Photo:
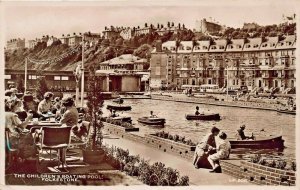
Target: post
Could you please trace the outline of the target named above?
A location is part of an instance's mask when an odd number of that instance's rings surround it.
[[[228,94],[229,96],[228,91],[228,89],[229,85],[228,87],[229,83],[229,78],[228,65],[227,65],[226,69],[227,67],[227,85],[226,83],[227,88],[226,89],[227,92],[226,95],[227,93],[226,98],[228,102]]]
[[[27,89],[27,63],[28,59],[26,56],[25,61],[25,72],[24,85],[24,93],[26,93]]]
[[[76,107],[79,101],[79,81],[76,81],[76,98],[75,103],[76,101]]]
[[[81,76],[81,107],[85,106],[84,105],[84,35],[83,33],[82,40],[82,60],[81,73],[82,71]]]

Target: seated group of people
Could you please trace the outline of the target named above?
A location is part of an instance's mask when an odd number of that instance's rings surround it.
[[[219,160],[228,158],[230,154],[231,148],[230,142],[227,140],[227,136],[226,133],[220,131],[217,127],[213,127],[210,133],[205,136],[196,147],[195,154],[194,153],[193,163],[196,169],[197,168],[211,168],[213,169],[209,172],[214,172],[218,173],[222,171],[219,164]],[[250,139],[254,140],[254,136],[246,136],[244,133],[245,125],[242,125],[237,131],[237,140],[250,140]]]
[[[229,157],[230,151],[231,149],[229,141],[228,142],[226,133],[222,132],[220,134],[220,129],[216,128],[218,127],[214,127],[211,129],[211,133],[205,136],[205,137],[196,147],[193,163],[196,168],[211,168],[213,169],[209,172],[214,172],[218,173],[222,171],[221,170],[219,163],[220,158],[221,159],[225,159]]]
[[[75,103],[73,97],[68,97],[61,99],[57,96],[54,100],[54,94],[50,92],[46,92],[44,95],[44,99],[39,102],[32,94],[27,92],[21,97],[17,98],[15,95],[15,88],[13,93],[6,93],[5,101],[5,128],[9,131],[10,135],[10,147],[18,150],[19,154],[23,159],[27,159],[31,157],[36,157],[37,150],[34,144],[33,135],[26,128],[29,123],[33,118],[37,118],[40,120],[45,120],[45,113],[49,113],[51,112],[58,122],[64,125],[73,127],[78,125],[79,114],[75,106]],[[74,134],[77,132],[73,130]],[[18,113],[25,113],[25,117],[24,114]]]

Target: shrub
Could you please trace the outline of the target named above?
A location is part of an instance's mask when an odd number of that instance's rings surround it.
[[[261,157],[261,155],[259,154],[255,154],[254,156],[250,157],[250,161],[253,163],[258,163],[260,161]]]
[[[296,171],[296,161],[292,161],[291,164],[291,170]]]
[[[282,169],[285,169],[286,165],[287,167],[287,162],[284,160],[278,160],[276,164],[276,168],[284,170]]]
[[[164,163],[158,162],[151,165],[148,161],[142,159],[138,156],[134,156],[130,155],[128,150],[124,150],[120,148],[116,148],[112,146],[111,148],[106,148],[104,149],[110,157],[119,162],[120,170],[131,176],[137,176],[139,180],[140,180],[145,184],[153,186],[161,185],[159,186],[165,186],[169,185],[174,186],[178,185],[185,186],[189,185],[189,178],[186,176],[181,177],[178,171],[170,167],[166,168]]]
[[[182,176],[179,181],[179,184],[177,185],[182,186],[189,186],[189,177],[187,176]]]

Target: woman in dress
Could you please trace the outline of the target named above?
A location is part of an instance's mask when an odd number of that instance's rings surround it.
[[[36,156],[36,148],[34,144],[33,139],[30,133],[27,133],[25,128],[29,122],[32,118],[32,114],[28,114],[24,121],[21,121],[19,117],[15,112],[15,111],[19,109],[20,104],[21,100],[17,99],[13,100],[11,100],[7,102],[6,101],[5,110],[5,128],[9,130],[10,135],[9,143],[10,141],[10,148],[17,149],[18,151],[18,156],[21,158],[25,159]]]
[[[204,138],[196,147],[195,154],[194,153],[193,163],[196,169],[197,168],[210,168],[210,165],[207,160],[208,155],[215,153],[216,147],[215,137],[219,134],[220,130],[216,127],[214,127],[211,129],[211,133],[207,134]]]

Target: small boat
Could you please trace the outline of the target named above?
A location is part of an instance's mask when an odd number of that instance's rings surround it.
[[[203,114],[197,115],[191,114],[187,114],[186,117],[187,120],[208,120],[206,121],[211,120],[220,120],[220,115],[218,114],[212,113],[210,114]]]
[[[118,116],[116,117],[109,117],[110,119],[119,121],[123,122],[132,123],[132,121],[131,117],[122,116]]]
[[[280,109],[277,109],[277,110],[278,113],[282,113],[287,114],[296,115],[296,110]]]
[[[120,98],[115,99],[111,100],[115,103],[121,104],[124,103],[124,100]]]
[[[110,109],[118,111],[127,111],[131,110],[131,106],[119,105],[107,105],[107,109]]]
[[[276,136],[278,137],[268,138],[270,139],[264,138],[266,139],[250,140],[230,140],[231,148],[234,149],[238,148],[255,149],[283,149],[284,147],[284,141],[282,138],[282,136]]]
[[[155,118],[145,117],[140,117],[142,118],[138,118],[138,122],[148,125],[164,126],[165,122],[165,119],[163,118],[153,117]]]

